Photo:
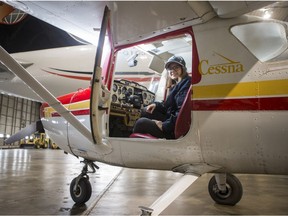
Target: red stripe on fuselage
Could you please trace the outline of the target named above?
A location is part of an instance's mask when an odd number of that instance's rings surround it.
[[[226,99],[222,99],[200,100],[195,100],[191,101],[192,105],[192,110],[205,111],[238,111],[242,111],[257,110],[261,111],[284,110],[288,110],[288,97],[275,97],[273,98],[260,98]]]
[[[90,77],[76,76],[66,75],[52,72],[46,71],[48,70],[42,70],[44,71],[51,74],[67,78],[75,79],[79,80],[83,80],[90,81],[91,79],[91,75]]]

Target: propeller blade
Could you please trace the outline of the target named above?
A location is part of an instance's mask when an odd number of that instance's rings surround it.
[[[44,132],[44,129],[41,120],[38,120],[38,121],[31,124],[27,126],[21,130],[4,141],[5,144],[10,144],[20,140],[26,137],[27,136],[31,136],[29,135],[33,134],[38,131],[39,133]]]

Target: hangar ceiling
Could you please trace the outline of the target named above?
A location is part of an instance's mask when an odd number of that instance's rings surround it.
[[[249,13],[251,15],[253,15],[263,17],[270,18],[283,21],[288,22],[288,1],[280,1],[271,4],[263,8]]]

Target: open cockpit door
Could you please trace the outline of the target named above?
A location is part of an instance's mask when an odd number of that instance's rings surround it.
[[[107,122],[105,116],[108,110],[108,104],[110,96],[110,93],[106,86],[104,85],[102,77],[102,71],[101,64],[102,56],[104,53],[104,45],[107,40],[110,42],[109,37],[110,34],[109,27],[110,11],[106,5],[104,11],[98,43],[96,55],[95,60],[93,75],[91,82],[91,87],[90,110],[90,120],[92,137],[95,144],[102,144],[103,132],[105,136]],[[105,37],[107,32],[108,37],[109,38]],[[107,71],[109,67],[108,65]],[[111,47],[111,42],[110,45]],[[111,54],[111,49],[110,52]]]

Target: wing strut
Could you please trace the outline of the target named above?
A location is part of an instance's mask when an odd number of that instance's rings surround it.
[[[183,173],[184,175],[180,178],[163,194],[148,208],[148,207],[139,206],[140,210],[141,208],[142,214],[140,215],[151,215],[153,216],[158,215],[163,211],[180,195],[202,175],[205,173],[210,172],[214,170],[216,170],[220,168],[219,166],[211,165],[204,163],[197,163],[195,164],[184,164],[174,168],[173,171]]]
[[[179,179],[163,194],[148,208],[147,207],[139,206],[142,212],[142,215],[158,215],[164,210],[180,195],[194,182],[198,179],[198,175],[187,174],[185,174]]]
[[[93,143],[93,141],[91,133],[89,129],[84,125],[68,110],[62,105],[60,101],[56,98],[40,83],[25,69],[12,57],[5,51],[1,45],[0,48],[0,57],[1,55],[0,61],[14,73],[21,79],[37,94],[53,108],[74,127],[84,136],[91,142]]]

